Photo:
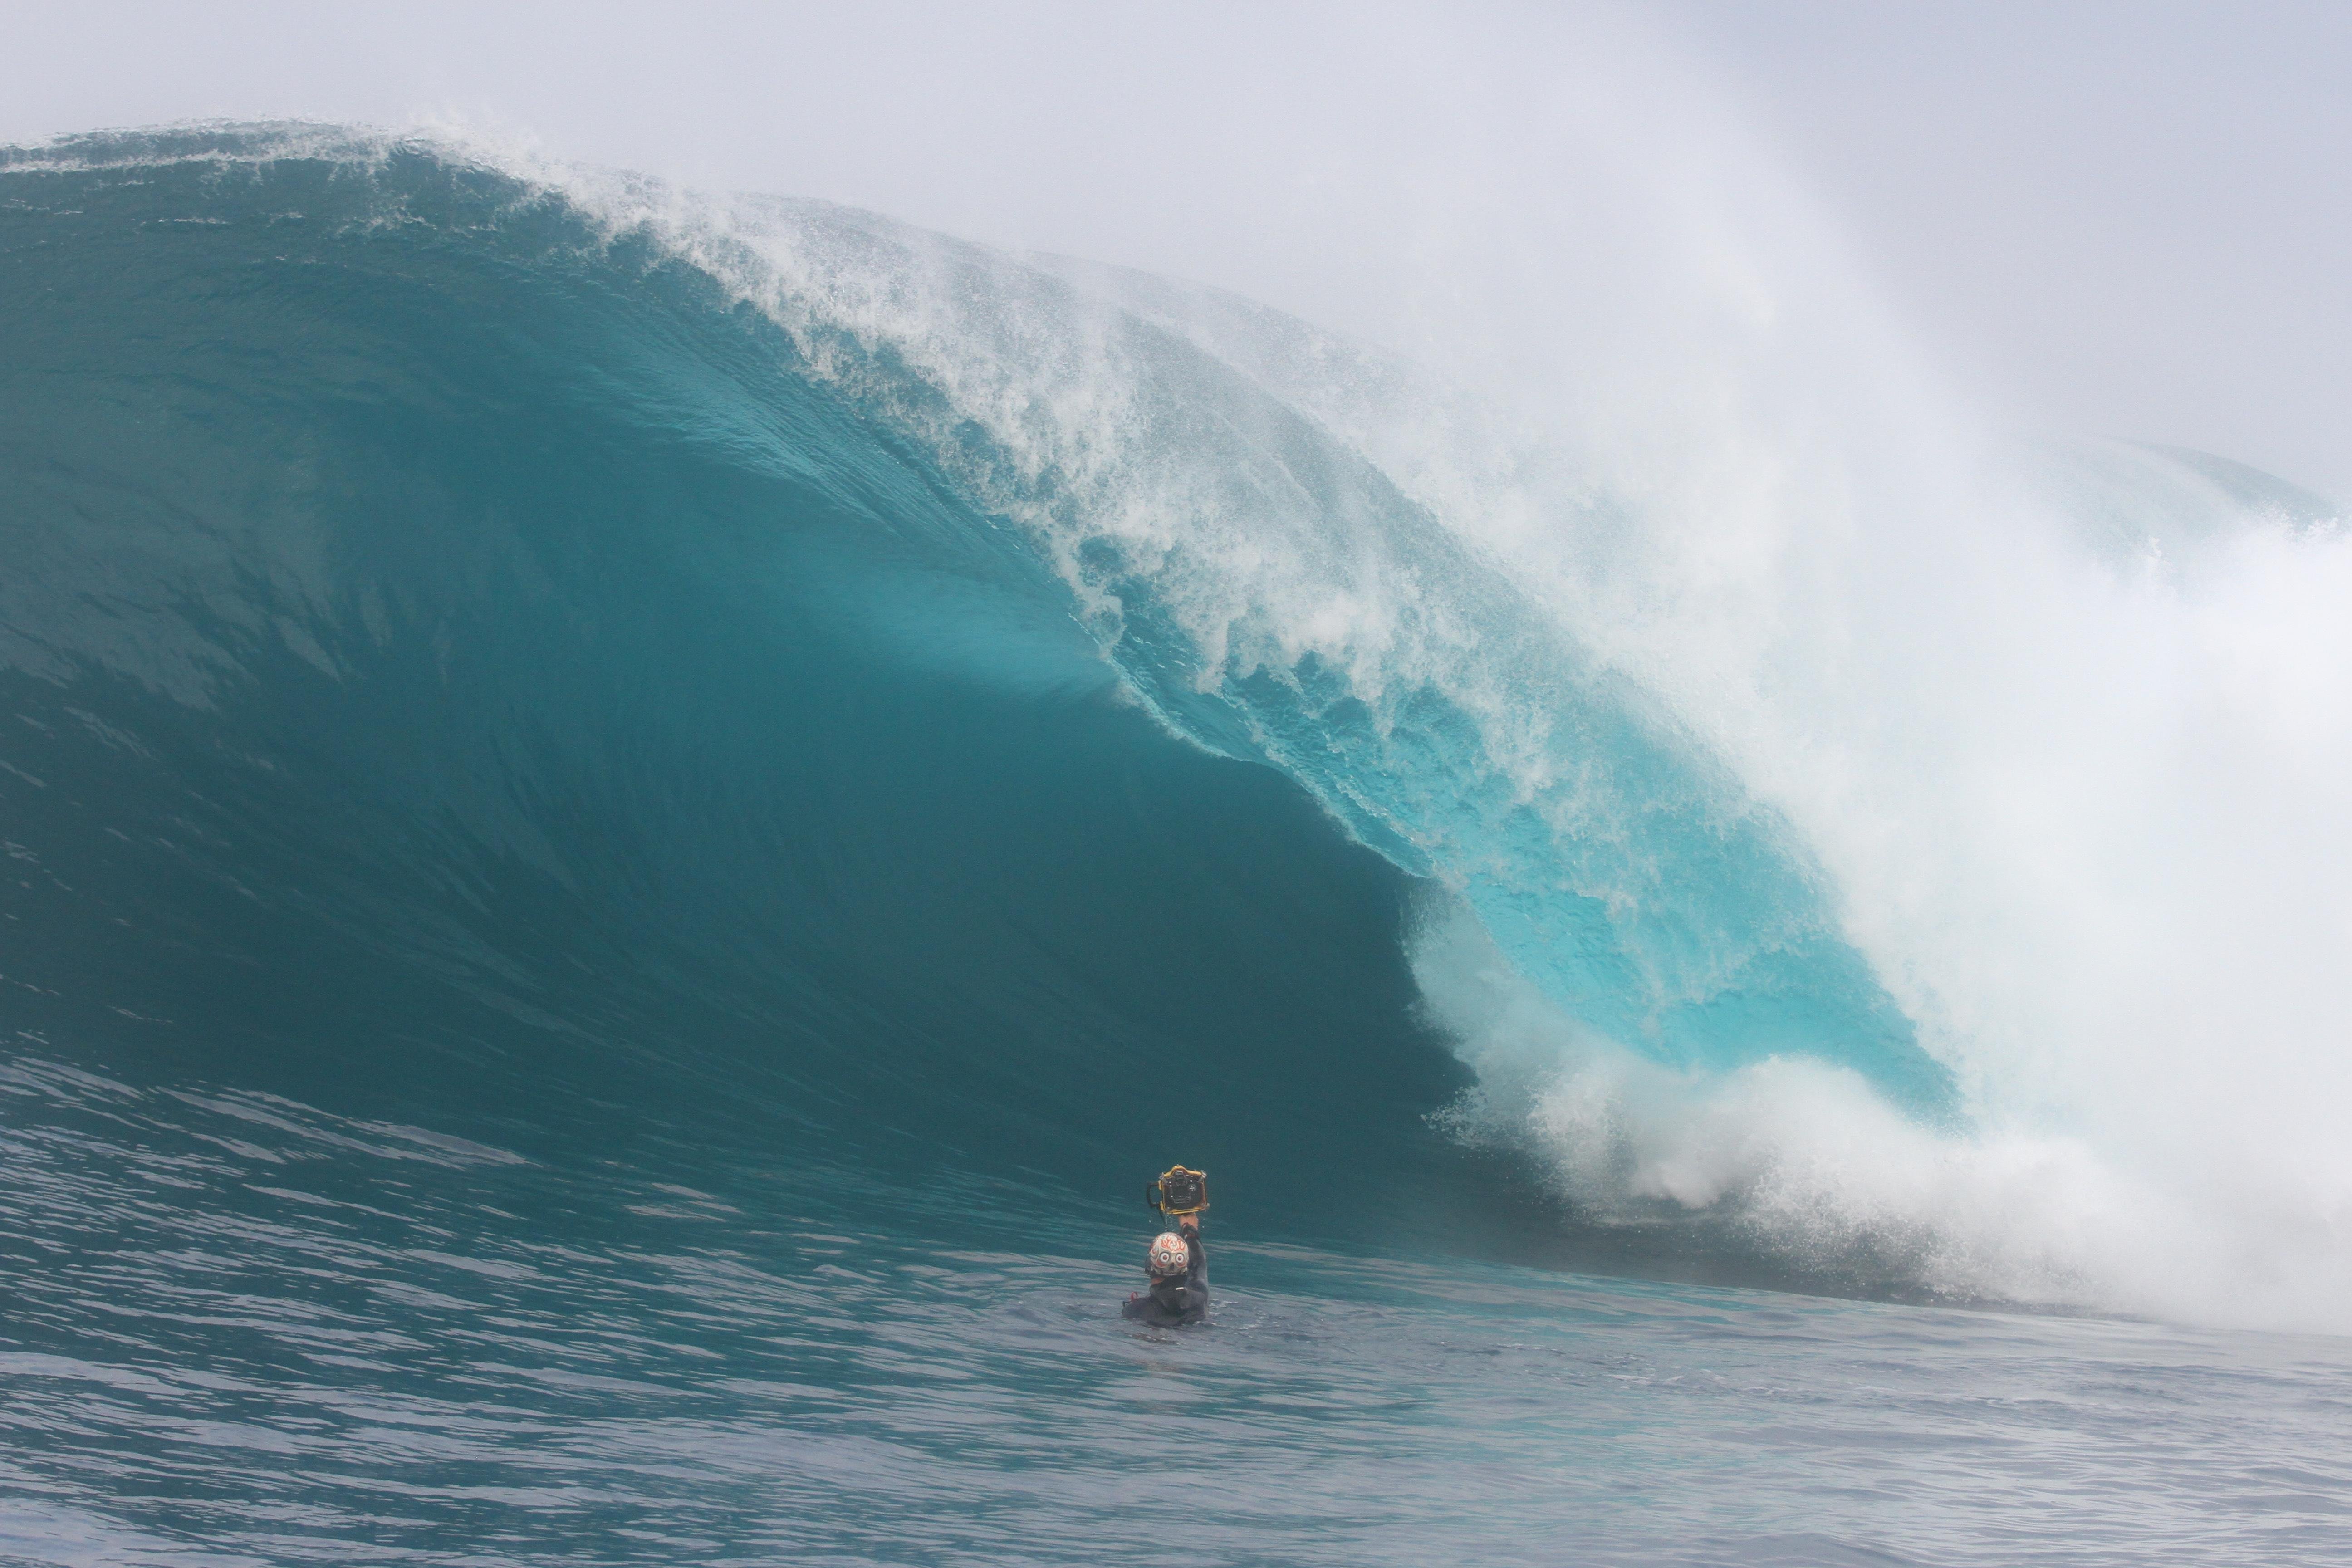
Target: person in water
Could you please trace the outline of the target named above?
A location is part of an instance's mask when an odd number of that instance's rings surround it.
[[[1155,1326],[1179,1326],[1204,1322],[1209,1302],[1205,1252],[1200,1235],[1199,1215],[1187,1213],[1177,1219],[1178,1231],[1162,1233],[1153,1240],[1147,1256],[1148,1291],[1131,1295],[1122,1308],[1123,1318]]]

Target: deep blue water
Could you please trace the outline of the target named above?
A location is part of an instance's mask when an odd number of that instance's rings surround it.
[[[1789,1050],[1852,1068],[1927,1122],[1958,1117],[1950,1081],[1836,928],[1804,856],[1631,700],[1545,647],[1555,743],[1581,768],[1555,802],[1480,770],[1471,700],[1433,682],[1375,709],[1317,658],[1218,668],[1188,637],[1175,576],[1111,542],[1059,563],[1029,517],[1084,512],[1091,491],[946,420],[920,367],[845,336],[845,369],[646,232],[611,232],[562,196],[429,150],[222,131],[0,156],[0,917],[5,1550],[26,1562],[1108,1562],[1187,1539],[1197,1561],[1246,1563],[2326,1563],[2346,1555],[2342,1345],[1923,1304],[1896,1247],[1791,1258],[1731,1225],[1578,1213],[1507,1149],[1465,1147],[1433,1121],[1473,1079],[1421,1005],[1407,947],[1432,910],[1470,909],[1548,995],[1664,1063],[1702,1071]],[[1138,374],[1234,481],[1230,509],[1274,493],[1462,579],[1479,568],[1344,448],[1156,339]],[[1184,1336],[1135,1332],[1115,1317],[1148,1231],[1141,1184],[1175,1159],[1212,1169],[1217,1322]]]

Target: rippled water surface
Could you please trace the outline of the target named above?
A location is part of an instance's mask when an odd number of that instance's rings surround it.
[[[1206,1331],[1139,1332],[1114,1315],[1144,1228],[1101,1218],[1029,1220],[1019,1191],[891,1195],[823,1173],[737,1171],[709,1190],[659,1177],[695,1167],[691,1151],[654,1149],[561,1169],[487,1144],[247,1094],[133,1088],[36,1054],[5,1071],[5,1555],[18,1562],[1097,1563],[1151,1554],[1178,1539],[1202,1563],[2337,1563],[2352,1554],[2352,1355],[2341,1342],[2200,1333],[2140,1323],[1936,1310],[1336,1254],[1255,1242],[1232,1219],[1213,1229],[1217,1317]]]

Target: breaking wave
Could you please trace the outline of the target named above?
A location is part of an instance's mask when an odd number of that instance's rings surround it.
[[[1371,1163],[1425,1203],[1424,1233],[1537,1252],[1561,1244],[1817,1285],[2338,1324],[2352,1184],[2330,1109],[2350,1103],[2330,982],[2352,934],[2352,832],[2339,816],[2352,552],[2327,502],[2213,458],[2136,447],[1979,444],[1928,410],[1710,433],[1642,464],[1389,354],[1216,291],[1057,258],[1012,257],[817,202],[716,199],[450,142],[269,126],[80,139],[0,154],[0,679],[16,720],[0,754],[16,887],[5,894],[9,1024],[29,1050],[400,1112],[402,1121],[488,1142],[728,1135],[870,1167],[1004,1170],[1065,1193],[1131,1186],[1133,1150],[1181,1141],[1278,1225],[1326,1224]]]

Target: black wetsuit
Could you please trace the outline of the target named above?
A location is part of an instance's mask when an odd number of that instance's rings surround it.
[[[1209,1302],[1205,1250],[1197,1232],[1185,1232],[1189,1257],[1186,1275],[1180,1280],[1154,1280],[1146,1294],[1131,1295],[1122,1307],[1122,1317],[1157,1326],[1174,1326],[1204,1322]]]

